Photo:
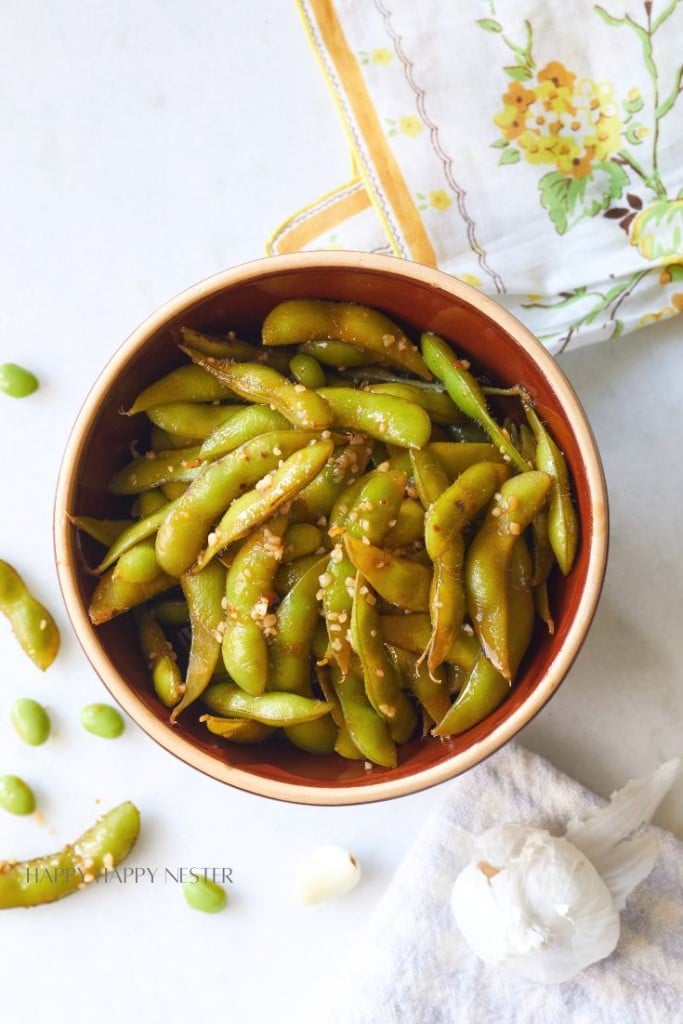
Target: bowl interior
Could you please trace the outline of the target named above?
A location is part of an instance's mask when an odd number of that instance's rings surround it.
[[[264,260],[214,278],[178,298],[144,324],[119,351],[95,385],[77,421],[63,465],[56,512],[58,565],[69,612],[85,651],[115,698],[161,744],[215,777],[258,792],[311,802],[345,802],[403,793],[457,773],[496,749],[540,708],[561,681],[586,632],[600,591],[605,559],[606,505],[599,458],[579,403],[554,361],[511,316],[453,278],[392,258],[311,255]],[[146,417],[120,415],[143,387],[186,360],[176,347],[183,325],[210,332],[236,331],[239,337],[256,338],[265,315],[281,300],[296,297],[314,297],[364,303],[382,309],[416,339],[424,329],[441,335],[498,385],[524,383],[565,455],[571,470],[582,533],[575,569],[566,580],[554,573],[551,597],[557,632],[552,636],[539,627],[511,694],[489,718],[465,734],[444,741],[426,737],[402,746],[399,767],[390,771],[333,756],[310,756],[279,740],[253,747],[226,743],[208,734],[191,707],[172,728],[166,711],[153,694],[129,616],[123,616],[95,630],[86,616],[95,581],[85,568],[98,560],[99,547],[69,526],[64,513],[117,517],[128,515],[129,499],[116,499],[106,491],[111,475],[130,459],[130,443],[146,434]]]

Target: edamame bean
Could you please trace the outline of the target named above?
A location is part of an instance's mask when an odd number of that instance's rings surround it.
[[[100,703],[94,703],[84,707],[81,712],[81,723],[84,729],[92,734],[101,738],[112,739],[117,738],[123,733],[125,726],[124,720],[120,713],[112,706]]]
[[[227,905],[228,900],[226,890],[217,883],[200,875],[183,883],[183,895],[188,906],[195,910],[206,913],[215,913],[224,909]]]
[[[0,389],[10,397],[21,398],[29,396],[37,390],[39,386],[38,380],[33,373],[14,363],[0,364]]]
[[[22,779],[15,775],[0,776],[0,808],[10,813],[21,816],[32,814],[36,806],[34,794],[30,786]],[[0,870],[0,879],[2,873]]]
[[[19,698],[14,703],[10,711],[10,720],[16,732],[25,743],[34,746],[39,746],[46,742],[50,735],[51,729],[51,724],[49,716],[45,708],[37,702],[29,698]]]

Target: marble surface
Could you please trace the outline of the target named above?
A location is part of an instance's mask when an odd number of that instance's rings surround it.
[[[105,808],[130,797],[143,809],[145,827],[133,861],[156,872],[108,891],[103,885],[53,907],[0,915],[0,1001],[7,1024],[48,1018],[54,1021],[206,1021],[218,1014],[240,1021],[317,1021],[341,980],[340,963],[429,811],[440,803],[447,785],[383,805],[333,809],[287,806],[227,789],[178,763],[130,724],[121,740],[110,744],[87,735],[77,722],[80,707],[105,695],[70,630],[58,588],[52,553],[52,499],[62,450],[81,401],[112,352],[148,313],[182,288],[222,268],[262,255],[265,238],[286,215],[346,177],[350,161],[336,115],[291,3],[230,4],[119,0],[117,4],[8,0],[3,7],[0,118],[3,128],[0,225],[0,361],[18,361],[40,374],[42,390],[23,403],[0,396],[0,422],[5,452],[0,516],[0,556],[11,560],[58,617],[64,640],[59,659],[45,677],[26,659],[0,621],[0,771],[21,774],[35,786],[43,821],[0,817],[0,856],[32,857],[71,840]],[[611,499],[611,551],[603,597],[589,638],[559,694],[524,732],[520,740],[602,795],[681,751],[683,630],[680,625],[683,590],[677,511],[683,500],[683,349],[679,322],[667,322],[620,341],[568,354],[560,360],[588,412],[603,455]],[[293,873],[303,854],[321,842],[339,842],[354,851],[364,867],[363,883],[337,904],[305,909],[294,900]],[[172,875],[192,865],[232,868],[230,911],[211,917],[189,912]],[[8,723],[8,708],[17,695],[44,701],[54,718],[54,738],[38,749],[23,747]],[[683,836],[683,778],[659,810],[656,821]]]

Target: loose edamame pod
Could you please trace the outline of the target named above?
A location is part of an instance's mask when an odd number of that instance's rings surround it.
[[[349,558],[353,564],[367,579],[371,585],[386,601],[410,611],[426,611],[429,607],[429,594],[432,578],[432,571],[427,567],[413,561],[395,556],[392,552],[362,542],[347,534],[344,538],[345,547]]]
[[[52,616],[42,604],[31,594],[22,578],[7,561],[0,560],[0,610],[8,619],[12,629],[23,650],[40,669],[44,671],[52,664],[59,650],[60,638],[58,628]]]
[[[147,415],[151,422],[168,433],[195,440],[205,440],[219,427],[233,418],[244,408],[238,405],[220,405],[186,402],[171,402],[147,410]]]
[[[128,854],[134,845],[139,834],[140,816],[136,807],[129,801],[114,808],[104,815],[72,844],[53,854],[23,862],[0,862],[0,909],[34,906],[51,902],[71,894],[84,887],[106,872],[114,869]]]

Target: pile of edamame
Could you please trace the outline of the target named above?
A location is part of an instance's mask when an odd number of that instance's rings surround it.
[[[117,472],[109,485],[113,495],[131,497],[131,518],[105,521],[78,515],[73,524],[105,546],[89,611],[95,625],[131,612],[154,690],[174,721],[191,707],[211,733],[231,743],[258,743],[278,733],[301,750],[395,767],[400,744],[420,735],[453,736],[471,728],[497,707],[510,691],[539,618],[551,632],[554,626],[546,582],[553,570],[570,573],[577,549],[578,527],[565,459],[520,386],[504,393],[517,396],[519,416],[500,422],[489,409],[489,389],[443,339],[425,332],[417,345],[384,313],[356,304],[299,298],[279,304],[266,316],[258,343],[184,328],[180,348],[190,360],[138,393],[126,414],[140,416],[140,444],[147,449]]]

